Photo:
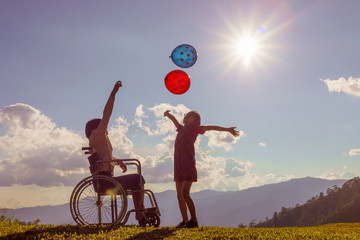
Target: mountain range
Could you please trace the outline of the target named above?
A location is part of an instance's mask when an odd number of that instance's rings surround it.
[[[197,192],[191,194],[193,200],[195,204],[200,226],[236,227],[241,223],[247,225],[253,220],[258,221],[263,220],[267,217],[271,218],[274,212],[279,210],[283,207],[293,207],[297,204],[304,204],[307,200],[320,194],[320,192],[326,193],[326,190],[335,186],[341,187],[346,181],[341,179],[337,180],[329,180],[307,177],[305,178],[293,179],[288,181],[249,188],[244,190],[227,192],[223,192],[208,190]],[[42,224],[75,224],[70,212],[69,203],[52,206],[43,206],[20,208],[7,211],[10,217],[14,216],[21,221],[28,222],[40,219]],[[176,191],[170,190],[155,194],[161,213],[161,226],[173,226],[178,224],[182,219],[178,207]],[[136,223],[133,214],[126,224],[132,224]],[[130,199],[128,209],[134,208]],[[145,207],[147,202],[145,199]]]

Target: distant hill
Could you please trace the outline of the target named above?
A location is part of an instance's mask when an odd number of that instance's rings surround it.
[[[211,226],[237,227],[239,223],[248,224],[253,220],[259,221],[273,216],[274,211],[278,211],[283,207],[291,207],[297,204],[303,204],[309,199],[334,186],[342,186],[347,180],[329,180],[307,177],[308,178],[294,179],[289,181],[261,186],[238,191],[226,192],[221,192],[209,190],[193,193],[191,195],[195,203],[199,222],[200,225]],[[40,219],[42,224],[74,224],[69,208],[68,202],[67,204],[52,206],[42,206],[14,209],[15,218],[26,222]],[[181,218],[177,203],[176,192],[171,190],[155,194],[161,213],[161,226],[174,226],[180,222]],[[128,222],[128,224],[135,223],[134,217],[132,215]],[[132,208],[132,201],[129,201],[129,209]],[[9,211],[11,217],[13,212]]]
[[[253,225],[253,227],[297,227],[321,225],[331,223],[347,223],[360,222],[360,177],[356,177],[346,182],[340,187],[336,187],[327,189],[326,193],[321,192],[317,196],[310,199],[303,205],[297,205],[291,208],[282,207],[280,212],[275,212],[271,218]]]

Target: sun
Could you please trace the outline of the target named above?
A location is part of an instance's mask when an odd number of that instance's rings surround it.
[[[260,44],[259,39],[256,38],[252,36],[248,35],[243,37],[236,40],[233,46],[237,56],[243,60],[243,62],[246,66],[250,63],[252,59],[256,58],[258,53],[259,53],[260,48]]]

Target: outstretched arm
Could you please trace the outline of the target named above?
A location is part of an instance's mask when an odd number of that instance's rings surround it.
[[[167,117],[174,123],[175,127],[178,127],[180,124],[175,117],[171,114],[170,115],[170,110],[168,110],[164,112],[164,117]]]
[[[236,127],[232,127],[228,128],[217,126],[210,125],[206,126],[203,126],[203,130],[206,131],[212,130],[219,131],[226,131],[230,133],[235,137],[239,136],[239,131],[235,130]]]

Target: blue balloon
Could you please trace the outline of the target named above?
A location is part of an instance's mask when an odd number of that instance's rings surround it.
[[[188,44],[182,44],[178,46],[172,51],[172,52],[170,57],[174,63],[175,64],[180,67],[184,68],[188,68],[192,66],[196,63],[197,59],[197,54],[198,56],[196,49],[192,46]]]

